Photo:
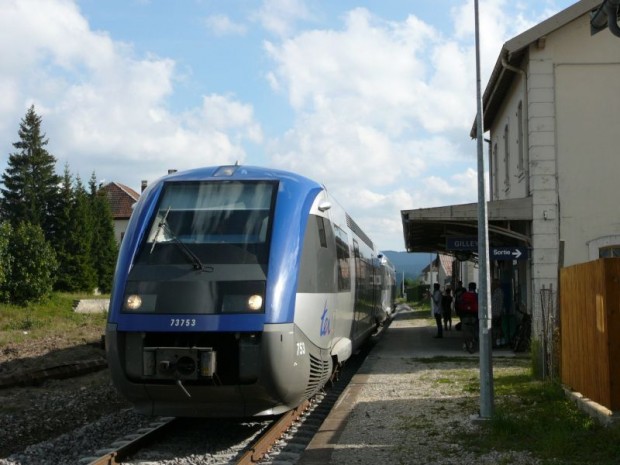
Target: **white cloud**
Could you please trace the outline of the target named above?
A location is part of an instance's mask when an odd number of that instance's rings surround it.
[[[277,36],[281,37],[285,37],[291,34],[294,30],[297,23],[303,20],[311,20],[313,16],[303,0],[265,0],[257,12],[255,16],[264,29]]]
[[[74,3],[67,0],[45,1],[21,0],[17,2],[4,2],[0,7],[0,49],[2,73],[0,88],[7,91],[0,105],[0,129],[4,140],[15,140],[17,126],[30,103],[35,103],[37,112],[43,116],[43,126],[50,140],[48,148],[62,164],[68,162],[71,170],[85,177],[96,169],[98,175],[128,183],[138,176],[151,179],[165,173],[167,168],[179,169],[244,160],[246,155],[242,146],[244,141],[260,142],[262,135],[260,126],[254,119],[252,106],[228,98],[212,95],[204,97],[203,105],[182,113],[170,112],[168,103],[174,92],[176,65],[174,60],[154,56],[136,57],[129,45],[113,41],[108,35],[92,31]]]
[[[436,31],[414,18],[409,18],[405,24],[388,23],[373,17],[367,9],[357,9],[348,13],[344,31],[316,30],[302,33],[279,44],[265,43],[266,50],[277,65],[272,78],[277,85],[287,89],[291,105],[299,110],[316,108],[334,103],[347,103],[352,98],[357,99],[356,104],[365,103],[358,110],[362,110],[361,116],[368,116],[377,120],[384,115],[376,113],[386,109],[398,108],[398,116],[416,111],[414,105],[419,102],[419,98],[427,89],[424,78],[428,70],[424,58],[426,48],[436,40]]]
[[[302,173],[323,183],[379,245],[402,249],[400,210],[468,202],[476,197],[475,145],[468,137],[475,114],[475,83],[473,29],[473,0],[461,3],[444,17],[441,30],[412,15],[400,20],[385,20],[364,7],[344,13],[340,29],[301,29],[302,25],[317,24],[320,16],[310,9],[318,4],[299,0],[264,0],[247,25],[259,25],[271,35],[271,41],[263,43],[266,57],[258,57],[271,90],[289,103],[292,119],[266,142],[256,114],[272,118],[268,105],[259,109],[235,96],[237,88],[221,94],[208,91],[181,110],[172,110],[179,80],[179,65],[193,71],[186,55],[178,60],[136,52],[131,44],[120,42],[107,33],[94,31],[73,0],[19,0],[0,4],[0,140],[14,141],[19,121],[30,104],[35,103],[50,141],[49,150],[85,178],[96,168],[98,176],[129,183],[136,179],[154,179],[170,168],[183,169],[199,166],[257,160],[246,153],[246,147],[264,144],[270,164]],[[481,0],[483,86],[505,41],[546,17],[555,6],[552,0],[538,3],[536,14],[508,0]],[[259,33],[225,15],[211,15],[200,26],[219,36],[255,36]],[[262,94],[255,99],[261,103],[272,96]],[[237,91],[249,96],[255,90],[244,88]],[[244,84],[251,88],[253,75]],[[217,66],[208,71],[218,74]]]
[[[231,129],[240,130],[240,134],[245,134],[246,138],[258,144],[263,141],[262,131],[259,124],[254,121],[253,107],[226,96],[213,94],[203,97],[203,106],[197,124],[206,124],[211,127],[222,131],[226,131]]]
[[[427,178],[423,181],[425,189],[425,206],[434,206],[445,205],[447,199],[453,200],[462,197],[462,203],[467,203],[473,201],[471,196],[468,198],[463,196],[463,192],[471,193],[477,191],[477,173],[473,168],[469,168],[463,173],[459,173],[444,177],[434,175]]]
[[[381,20],[365,9],[356,9],[347,14],[343,31],[317,30],[301,33],[278,44],[268,43],[265,48],[277,66],[272,78],[277,90],[286,90],[291,105],[298,110],[299,117],[292,129],[271,145],[272,163],[285,168],[303,172],[329,185],[349,183],[380,188],[439,169],[444,170],[463,157],[458,146],[447,137],[457,131],[467,141],[474,107],[472,66],[463,58],[463,46],[442,37],[440,33],[413,16],[400,23]],[[436,134],[429,137],[426,131]]]
[[[205,18],[205,24],[208,30],[217,37],[233,35],[242,36],[246,34],[247,28],[242,24],[233,22],[228,16],[219,14],[217,15],[211,15]]]
[[[365,9],[359,8],[348,13],[342,30],[315,30],[303,32],[277,43],[265,43],[266,50],[276,66],[269,78],[275,92],[285,92],[291,105],[298,113],[294,126],[283,136],[272,142],[269,151],[273,165],[303,173],[325,184],[366,232],[380,244],[399,249],[403,249],[400,210],[467,202],[476,197],[476,172],[467,167],[475,163],[475,145],[469,140],[469,132],[475,112],[475,65],[473,45],[447,36],[412,15],[401,22],[381,20]]]

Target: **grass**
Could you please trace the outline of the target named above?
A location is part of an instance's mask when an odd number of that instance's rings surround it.
[[[495,408],[490,422],[482,425],[482,433],[465,433],[459,442],[464,448],[482,453],[494,450],[517,450],[528,451],[547,464],[586,464],[609,465],[618,463],[620,455],[620,425],[608,427],[602,426],[589,416],[579,410],[574,403],[566,398],[560,385],[547,381],[539,381],[533,378],[526,368],[518,372],[499,373],[494,378]],[[477,380],[469,386],[465,386],[465,390],[477,389]]]
[[[63,293],[55,293],[46,299],[38,303],[25,306],[19,306],[7,304],[0,304],[0,348],[4,347],[11,343],[18,343],[41,339],[51,336],[59,337],[71,342],[82,342],[86,339],[97,340],[104,331],[107,314],[78,314],[73,311],[74,300],[85,298],[94,298],[92,296]]]
[[[605,427],[577,408],[574,402],[566,398],[561,385],[556,382],[539,380],[532,375],[537,370],[528,357],[494,359],[493,391],[494,395],[494,411],[490,421],[480,423],[480,427],[471,432],[464,432],[455,439],[461,449],[481,454],[497,451],[522,451],[530,453],[545,465],[616,465],[620,463],[620,424]],[[438,387],[451,383],[459,385],[463,393],[478,394],[480,388],[477,374],[472,375],[471,367],[466,365],[460,370],[445,370],[445,374],[435,380]],[[415,310],[410,317],[430,320],[428,303],[424,302],[413,303]],[[417,359],[417,363],[437,364],[438,369],[444,363],[453,363],[454,359],[447,357],[436,357],[428,360]],[[470,405],[464,400],[465,406]],[[476,360],[473,365],[477,368]]]

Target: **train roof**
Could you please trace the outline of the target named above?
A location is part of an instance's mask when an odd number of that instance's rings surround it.
[[[299,174],[287,171],[271,168],[254,166],[236,165],[227,165],[204,167],[172,173],[161,178],[156,182],[178,181],[226,180],[224,179],[237,180],[275,180],[292,182],[307,185],[308,188],[314,188],[319,187],[324,190],[324,186],[317,182]]]

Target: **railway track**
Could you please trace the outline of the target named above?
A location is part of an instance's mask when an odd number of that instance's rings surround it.
[[[294,426],[299,424],[301,418],[309,412],[317,401],[313,401],[306,401],[298,407],[274,419],[261,422],[263,426],[258,426],[259,433],[257,438],[254,429],[250,430],[250,437],[242,438],[238,436],[230,438],[233,442],[239,441],[236,453],[218,451],[217,445],[209,463],[248,465],[260,463],[264,458],[282,439]],[[146,450],[148,455],[157,455],[158,452],[153,453],[150,449],[158,447],[157,442],[166,436],[169,432],[178,428],[182,430],[188,429],[188,425],[182,425],[183,419],[167,417],[155,420],[151,425],[112,443],[108,448],[97,451],[95,456],[85,457],[80,460],[80,464],[87,465],[115,465],[125,463],[141,463],[139,458],[134,461],[132,457],[140,455],[142,451]],[[194,424],[198,420],[190,420],[189,424]],[[165,451],[158,454],[162,456],[166,455]],[[215,443],[220,439],[214,439]]]
[[[164,456],[170,458],[171,451],[193,457],[203,453],[210,464],[234,464],[239,465],[287,463],[295,463],[299,458],[337,400],[361,365],[373,344],[369,344],[359,353],[350,359],[341,372],[338,379],[330,384],[329,388],[298,407],[274,419],[257,421],[250,423],[236,423],[231,420],[187,419],[159,418],[151,425],[115,442],[108,448],[98,451],[94,457],[85,457],[79,463],[85,465],[113,465],[125,463],[139,464],[144,463],[155,464],[159,460],[166,464]],[[192,445],[187,446],[176,441],[193,441]],[[204,440],[211,441],[212,445],[205,445]],[[162,449],[159,453],[150,449]],[[194,434],[195,439],[190,438]]]
[[[111,444],[110,448],[101,450],[97,452],[95,457],[86,457],[81,459],[79,463],[91,465],[113,465],[122,463],[122,461],[161,436],[176,420],[176,418],[170,417],[162,417],[153,422],[149,427],[140,429],[134,434],[130,435]]]
[[[134,434],[129,435],[111,444],[109,448],[103,449],[97,452],[95,457],[85,457],[80,460],[80,464],[91,465],[115,465],[123,463],[142,449],[152,446],[155,442],[178,424],[181,420],[171,417],[162,417],[154,421],[149,427],[140,429]],[[271,450],[273,446],[291,426],[295,424],[311,405],[311,401],[305,401],[303,404],[271,421],[270,424],[250,446],[245,448],[245,452],[241,454],[240,458],[236,458],[231,462],[227,461],[221,463],[233,463],[237,465],[249,465],[258,463]]]

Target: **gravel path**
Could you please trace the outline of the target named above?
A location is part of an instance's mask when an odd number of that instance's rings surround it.
[[[449,331],[444,333],[444,339],[433,339],[434,329],[426,320],[413,318],[410,309],[403,309],[392,323],[386,334],[369,356],[341,399],[340,412],[334,411],[310,445],[299,463],[303,465],[351,464],[360,465],[391,464],[459,465],[471,463],[488,465],[501,463],[519,465],[534,465],[540,462],[524,452],[495,452],[484,454],[463,451],[457,440],[464,431],[475,431],[480,427],[478,415],[480,402],[478,391],[470,388],[479,384],[478,354],[468,355],[461,348],[461,332]],[[493,359],[494,371],[522,373],[530,363],[526,360],[515,358],[511,352],[506,351]]]

